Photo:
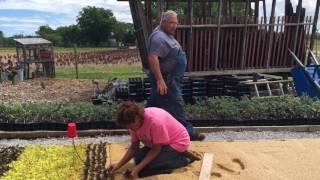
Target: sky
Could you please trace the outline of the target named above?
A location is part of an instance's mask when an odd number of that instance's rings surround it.
[[[127,22],[132,22],[130,10],[128,2],[119,2],[116,0],[0,0],[0,29],[4,34],[7,37],[17,34],[30,35],[35,35],[35,31],[38,31],[39,26],[48,25],[52,28],[55,29],[60,26],[65,26],[75,24],[78,15],[82,8],[89,6],[94,6],[112,10],[114,15],[118,21]],[[303,5],[307,10],[307,15],[314,15],[316,0],[303,0]],[[277,0],[276,15],[280,16],[284,14],[284,0]],[[270,13],[272,0],[266,0],[267,12],[269,16]],[[291,0],[295,7],[297,4],[298,0]],[[260,5],[260,12],[262,12],[262,2]]]

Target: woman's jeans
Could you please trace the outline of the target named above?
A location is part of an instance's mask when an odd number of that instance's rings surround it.
[[[166,146],[162,146],[161,152],[160,152],[158,156],[154,159],[139,173],[139,177],[151,176],[152,175],[158,174],[171,173],[173,169],[174,169],[188,165],[188,161],[183,152],[179,152],[175,150],[168,145]],[[136,164],[139,164],[145,157],[150,150],[150,148],[145,146],[144,147],[139,149],[136,153],[134,159]]]

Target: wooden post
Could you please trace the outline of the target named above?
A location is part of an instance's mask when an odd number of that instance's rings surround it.
[[[299,12],[295,12],[298,14],[297,19],[297,24],[295,30],[295,36],[293,46],[293,52],[297,54],[299,53],[296,52],[296,48],[297,40],[298,36],[300,19],[302,7],[302,0],[299,0],[297,10]]]
[[[267,15],[266,14],[266,5],[265,0],[263,0],[263,9],[264,13],[263,11],[264,15],[264,23],[267,24],[266,19]]]
[[[248,14],[247,16],[248,12],[249,4],[249,0],[246,0],[245,15],[245,22],[244,33],[242,42],[241,57],[241,66],[240,64],[241,69],[243,69],[245,64],[245,54],[246,48],[247,38],[247,34],[248,26],[247,28],[248,20]]]
[[[265,65],[268,70],[270,65],[271,52],[272,48],[270,47],[272,46],[273,32],[274,22],[275,24],[274,18],[275,10],[276,0],[273,0],[272,2],[272,6],[270,19],[269,24],[270,24],[269,28],[269,32],[268,47],[267,56],[267,60]]]
[[[160,19],[163,11],[164,13],[164,0],[160,0],[160,1],[159,5],[158,3],[159,7],[160,13],[159,11],[160,15]]]
[[[26,54],[26,50],[24,45],[21,45],[22,50],[23,54],[23,59],[24,69],[25,79],[29,79],[29,72],[30,74],[29,69],[29,65],[26,60],[27,60]]]
[[[230,3],[228,3],[229,9],[229,16],[232,17],[232,0],[227,1]]]
[[[259,0],[255,0],[255,12],[254,12],[256,19],[259,17]]]
[[[188,64],[188,71],[192,71],[193,69],[193,31],[192,27],[193,21],[193,0],[188,0],[188,9],[189,13],[188,11],[189,25],[189,31],[188,48],[188,55],[189,59]]]
[[[222,16],[225,16],[223,17],[227,16],[228,8],[227,6],[228,2],[227,1],[223,1],[222,5],[221,9],[222,7]]]
[[[138,42],[138,44],[141,60],[142,60],[143,70],[147,70],[149,66],[148,64],[147,53],[148,37],[148,33],[146,21],[146,18],[144,14],[143,9],[141,2],[141,0],[129,0],[129,3],[133,21],[134,26],[135,30],[135,34],[137,38]]]
[[[316,36],[317,26],[318,19],[319,13],[320,0],[317,0],[315,13],[313,23],[312,32],[311,36],[310,49],[313,50],[314,48],[314,44]]]
[[[80,78],[79,77],[78,70],[78,60],[77,47],[75,43],[74,46],[74,51],[75,65],[76,75],[76,79]]]
[[[52,43],[50,47],[51,53],[52,57],[51,55],[51,60],[53,63],[52,67],[52,71],[53,75],[52,73],[52,78],[55,78],[56,74],[55,76],[55,66],[54,55],[54,51]]]
[[[219,12],[218,16],[218,20],[217,33],[216,39],[215,54],[215,63],[214,70],[217,70],[218,66],[219,54],[219,45],[220,37],[221,21],[222,5],[222,0],[220,0],[219,3],[218,12]]]
[[[150,34],[152,31],[153,24],[152,23],[152,11],[151,0],[146,0],[145,3],[147,4],[145,4],[147,19],[147,23],[148,33]]]
[[[206,16],[206,9],[205,0],[201,0],[200,3],[201,11],[200,15],[201,13],[201,18],[205,18]]]

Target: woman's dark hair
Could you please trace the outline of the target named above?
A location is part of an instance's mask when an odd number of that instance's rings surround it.
[[[143,108],[139,106],[134,102],[130,101],[124,101],[119,107],[116,113],[116,120],[117,124],[121,126],[125,126],[129,124],[134,122],[136,117],[138,116],[141,119],[145,118],[144,117],[144,108]]]

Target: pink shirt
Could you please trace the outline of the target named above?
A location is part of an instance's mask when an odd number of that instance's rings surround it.
[[[186,151],[190,143],[190,138],[187,131],[185,127],[166,111],[162,109],[154,107],[144,108],[144,121],[142,127],[135,131],[130,130],[131,138],[131,142],[135,142],[139,140],[143,142],[147,146],[151,148],[153,144],[164,145],[169,145],[177,151],[182,152]]]

